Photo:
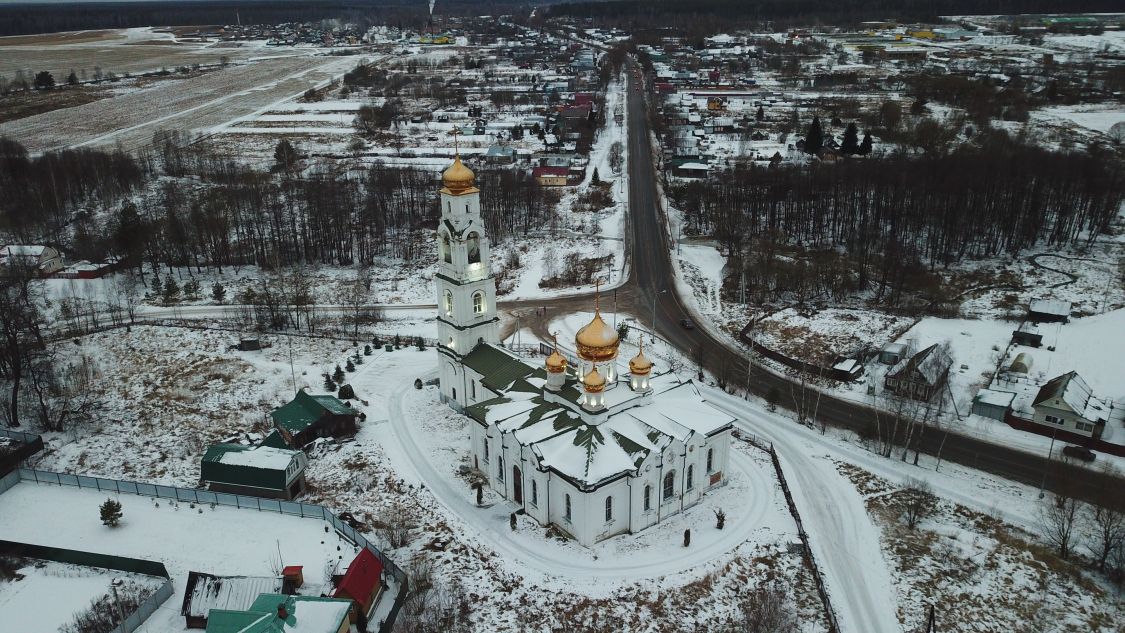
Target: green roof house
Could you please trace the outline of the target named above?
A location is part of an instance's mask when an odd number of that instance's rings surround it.
[[[294,499],[305,490],[305,468],[308,460],[302,451],[263,445],[253,447],[236,444],[217,444],[208,448],[203,457],[201,465],[201,482],[213,491],[273,498]]]
[[[355,435],[357,428],[357,412],[344,402],[331,395],[312,395],[300,390],[293,400],[272,412],[271,416],[275,425],[290,446],[300,448],[319,437],[342,437]]]
[[[350,629],[349,615],[351,600],[264,593],[257,598],[247,611],[237,611],[212,609],[207,620],[206,633],[344,633]]]

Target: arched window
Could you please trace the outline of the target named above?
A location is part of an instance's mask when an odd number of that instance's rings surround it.
[[[446,315],[452,317],[453,315],[453,296],[450,290],[446,290],[444,293],[444,306]]]
[[[504,462],[502,456],[498,456],[497,460],[498,466],[498,471],[497,480],[503,482],[505,474],[504,473]]]
[[[489,446],[488,441],[486,436],[483,443],[484,453],[483,457],[486,464],[489,460]]]
[[[473,309],[475,314],[483,314],[485,308],[484,293],[479,291],[473,294]]]
[[[605,503],[605,521],[610,523],[613,519],[613,499],[611,496],[606,498]]]
[[[565,494],[565,513],[564,517],[567,522],[570,522],[572,518],[571,505],[571,498],[569,494]]]
[[[539,505],[538,504],[537,483],[533,478],[531,484],[531,504],[535,506]]]
[[[480,237],[475,231],[468,234],[466,242],[467,246],[468,262],[470,264],[481,262],[480,244]]]
[[[471,398],[475,400],[477,396],[476,394],[475,381],[474,379],[474,381],[470,381],[471,391]]]
[[[693,465],[688,465],[686,472],[686,480],[685,485],[686,489],[691,490],[693,487],[693,473],[694,469]]]
[[[646,485],[644,489],[643,500],[643,507],[646,512],[651,510],[651,501],[652,485]]]
[[[441,241],[440,245],[441,255],[444,262],[448,263],[452,263],[451,245],[449,235],[443,232],[440,239]]]
[[[672,499],[674,492],[674,472],[670,472],[665,475],[663,482],[663,499],[666,501]]]
[[[707,452],[706,465],[707,472],[710,473],[714,472],[713,453],[713,449],[709,448]]]

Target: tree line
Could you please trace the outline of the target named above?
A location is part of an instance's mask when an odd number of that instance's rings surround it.
[[[795,295],[800,299],[872,289],[877,299],[896,304],[914,276],[967,259],[1009,254],[1038,245],[1066,246],[1094,240],[1108,225],[1125,199],[1125,173],[1120,162],[1108,156],[1058,152],[1018,143],[998,134],[976,146],[963,146],[947,154],[908,155],[900,152],[881,159],[851,159],[832,164],[813,161],[807,165],[771,168],[743,164],[714,180],[671,187],[673,203],[685,213],[685,232],[714,235],[734,258],[733,284],[763,300]]]

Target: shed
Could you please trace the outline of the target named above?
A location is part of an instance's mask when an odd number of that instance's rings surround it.
[[[1043,336],[1037,325],[1030,321],[1024,321],[1017,330],[1013,331],[1012,342],[1018,344],[1033,347],[1041,347]]]
[[[352,600],[356,603],[358,613],[354,614],[353,621],[358,620],[365,623],[375,604],[382,585],[381,579],[384,568],[383,562],[367,548],[363,548],[350,564],[333,595],[336,598],[346,598]]]
[[[1068,322],[1072,305],[1070,302],[1054,299],[1038,299],[1030,302],[1028,310],[1028,320],[1038,323],[1045,322]]]
[[[189,571],[181,612],[185,618],[187,628],[206,628],[209,613],[212,609],[233,610],[247,610],[261,593],[281,593],[284,581],[277,577],[257,577],[239,576],[223,577],[195,571]]]
[[[904,343],[888,343],[881,350],[879,356],[879,362],[888,365],[895,365],[909,354],[909,346]]]
[[[207,633],[343,633],[348,631],[350,602],[331,598],[308,596],[290,596],[273,593],[261,593],[247,610],[212,610],[206,629]]]
[[[1011,410],[1011,406],[1016,394],[1011,392],[999,391],[988,389],[980,389],[974,398],[971,411],[974,414],[1001,421],[1005,420],[1006,414]]]
[[[331,395],[312,395],[300,390],[293,400],[272,412],[271,417],[275,426],[287,440],[290,446],[301,447],[318,437],[338,437],[355,435],[357,428],[357,412],[346,403]]]
[[[300,495],[306,486],[304,474],[307,458],[302,451],[264,446],[253,447],[237,444],[217,444],[208,448],[201,461],[201,482],[214,491],[274,498],[292,499]]]

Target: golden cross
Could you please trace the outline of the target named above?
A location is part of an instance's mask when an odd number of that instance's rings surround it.
[[[600,313],[600,278],[595,280],[595,306],[596,312]]]
[[[455,157],[459,158],[459,151],[458,138],[461,133],[459,129],[455,126],[450,133],[454,138],[455,148]]]
[[[558,349],[557,348],[557,332],[553,333],[552,332],[553,346],[554,350],[553,351],[557,353]]]

